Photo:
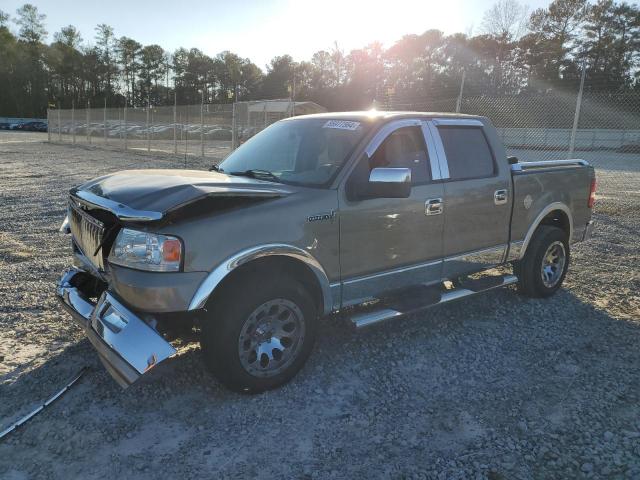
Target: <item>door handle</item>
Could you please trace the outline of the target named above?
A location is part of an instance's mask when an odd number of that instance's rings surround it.
[[[496,190],[494,194],[494,201],[495,205],[501,205],[507,203],[508,196],[508,192],[505,188],[500,190]]]
[[[432,199],[428,199],[425,203],[425,215],[440,215],[443,211],[443,202],[442,198],[436,198]]]

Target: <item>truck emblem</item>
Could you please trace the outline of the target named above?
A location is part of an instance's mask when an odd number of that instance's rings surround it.
[[[333,210],[328,213],[323,213],[312,215],[307,217],[307,221],[309,222],[313,222],[327,220],[332,220],[336,216],[336,212]]]
[[[528,210],[531,206],[533,201],[531,195],[526,195],[523,202],[524,204],[525,209],[527,209]]]

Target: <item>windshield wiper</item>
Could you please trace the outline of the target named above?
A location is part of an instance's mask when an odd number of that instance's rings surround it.
[[[223,172],[223,169],[216,164],[213,164],[209,169],[209,171]]]
[[[263,179],[268,179],[276,182],[280,182],[279,178],[274,174],[268,170],[256,169],[250,169],[243,171],[229,172],[230,175],[239,176],[244,176],[252,178]]]

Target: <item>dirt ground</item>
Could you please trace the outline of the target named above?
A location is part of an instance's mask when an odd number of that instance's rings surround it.
[[[640,478],[640,160],[639,156],[590,152],[600,180],[594,239],[572,249],[572,264],[563,290],[548,300],[525,299],[509,287],[361,332],[352,332],[339,317],[323,322],[316,349],[302,372],[286,387],[253,397],[229,393],[204,369],[197,343],[183,343],[177,356],[165,362],[128,390],[121,390],[103,369],[87,340],[55,302],[54,286],[63,269],[71,263],[69,239],[56,231],[64,217],[67,189],[99,174],[128,167],[183,166],[184,159],[43,143],[45,135],[0,132],[0,431],[47,399],[84,365],[91,368],[75,387],[30,422],[0,441],[0,478],[14,480],[32,478],[434,478],[438,479],[589,478]]]

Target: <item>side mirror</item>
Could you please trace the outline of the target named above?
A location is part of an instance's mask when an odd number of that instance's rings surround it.
[[[513,156],[508,156],[507,159],[509,165],[513,165],[519,163],[519,159],[517,157]]]
[[[369,181],[366,185],[366,191],[364,193],[366,197],[391,198],[408,198],[411,193],[411,169],[407,168],[375,168],[370,172]]]

